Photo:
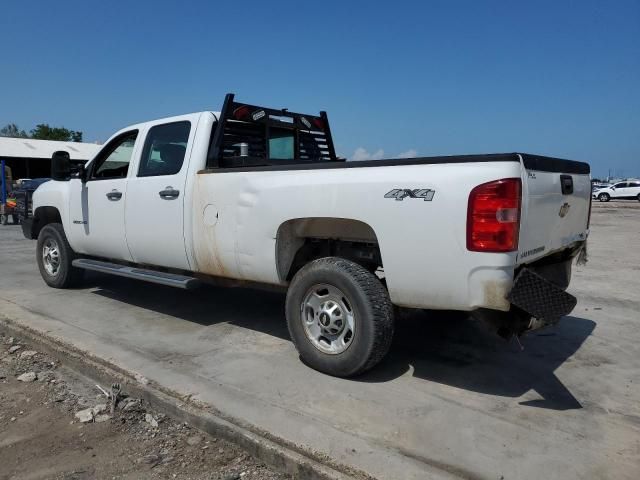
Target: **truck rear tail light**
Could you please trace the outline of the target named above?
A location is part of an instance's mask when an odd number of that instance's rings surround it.
[[[517,178],[508,178],[487,183],[474,187],[469,196],[467,218],[467,249],[471,251],[486,252],[509,252],[518,250],[518,243],[521,203],[521,180]]]

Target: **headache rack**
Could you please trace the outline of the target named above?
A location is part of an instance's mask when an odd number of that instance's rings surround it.
[[[223,168],[249,166],[263,166],[320,162],[343,161],[336,156],[326,112],[322,111],[317,116],[290,112],[286,109],[275,109],[235,102],[233,93],[226,94],[220,117],[212,137],[207,158],[207,168]]]

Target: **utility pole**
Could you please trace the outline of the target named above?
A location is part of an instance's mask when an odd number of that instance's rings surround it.
[[[0,162],[0,202],[4,205],[6,202],[7,189],[5,171],[5,161],[3,158]]]

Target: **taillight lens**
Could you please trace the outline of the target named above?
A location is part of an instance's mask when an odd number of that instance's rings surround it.
[[[313,121],[314,125],[319,129],[317,130],[324,131],[324,121],[320,118],[314,118]]]
[[[249,108],[245,105],[239,107],[234,110],[233,115],[236,120],[246,120],[249,118],[250,112]]]
[[[521,180],[517,178],[509,178],[486,183],[475,187],[469,195],[467,225],[467,249],[471,251],[488,252],[509,252],[518,250],[518,243],[521,203]]]

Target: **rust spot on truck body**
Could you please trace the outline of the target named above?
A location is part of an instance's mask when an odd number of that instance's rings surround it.
[[[192,228],[194,256],[196,264],[194,269],[199,273],[215,276],[227,277],[228,273],[219,255],[215,225],[206,225],[204,221],[204,216],[205,210],[211,203],[208,197],[208,190],[203,184],[204,180],[202,176],[198,174],[195,181],[193,193]]]
[[[510,308],[510,302],[506,299],[511,287],[503,282],[501,282],[492,280],[483,282],[484,303],[483,307],[504,311],[508,311]]]

